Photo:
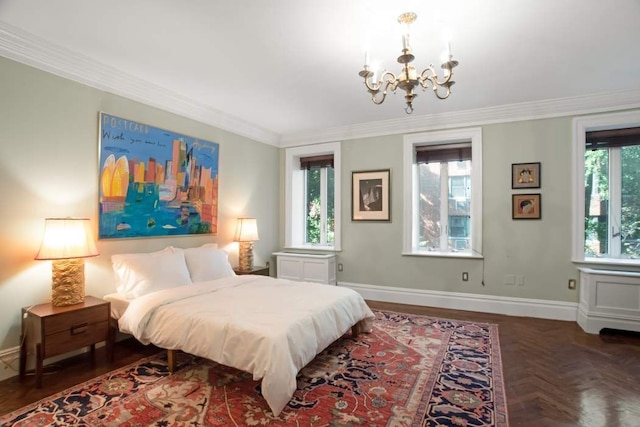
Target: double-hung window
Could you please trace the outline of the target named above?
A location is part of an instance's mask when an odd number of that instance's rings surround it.
[[[290,148],[285,151],[286,175],[285,247],[291,248],[340,250],[340,208],[339,204],[340,186],[340,143],[327,143],[300,147]]]
[[[407,195],[404,205],[404,254],[467,256],[481,256],[482,210],[481,206],[482,172],[482,152],[481,129],[475,128],[459,130],[406,135],[404,139],[404,183]]]
[[[585,255],[590,256],[606,256],[612,258],[627,258],[640,259],[640,128],[618,129],[587,132],[586,137],[585,168]]]
[[[300,169],[304,171],[305,188],[304,193],[305,213],[306,219],[305,223],[304,244],[309,245],[332,246],[335,240],[335,202],[334,198],[335,188],[335,179],[334,158],[333,154],[320,155],[300,158]]]
[[[577,229],[579,234],[574,238],[575,257],[579,260],[601,262],[640,263],[640,113],[636,113],[637,122],[629,114],[600,116],[578,121],[578,129],[575,150],[580,160],[577,172],[581,177],[580,181],[576,180],[576,193],[583,196],[577,203]],[[601,120],[605,121],[611,120],[610,124],[603,126]],[[594,120],[593,125],[589,126],[589,119]]]

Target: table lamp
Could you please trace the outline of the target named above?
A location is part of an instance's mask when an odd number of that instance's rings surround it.
[[[235,234],[234,241],[239,242],[239,266],[241,271],[249,271],[253,269],[253,242],[259,240],[256,218],[238,218],[237,226]]]
[[[88,218],[45,218],[45,229],[41,247],[35,258],[37,260],[52,260],[52,305],[57,306],[66,306],[80,303],[84,301],[85,289],[84,262],[83,258],[100,255],[95,245]]]

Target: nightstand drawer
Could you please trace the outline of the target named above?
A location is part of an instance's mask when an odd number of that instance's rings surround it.
[[[103,305],[59,314],[43,318],[44,326],[44,334],[48,336],[59,333],[68,333],[72,330],[76,330],[83,325],[87,324],[91,325],[109,319],[109,305]]]
[[[100,341],[104,341],[107,337],[109,325],[109,321],[104,321],[96,323],[77,323],[77,319],[73,325],[66,330],[46,336],[43,341],[43,357],[48,358],[63,353],[68,352],[70,348],[78,348],[88,346]]]

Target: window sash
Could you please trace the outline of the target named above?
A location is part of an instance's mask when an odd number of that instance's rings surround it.
[[[427,247],[422,248],[419,250],[430,251],[436,250],[440,252],[471,252],[471,245],[466,249],[461,249],[450,243],[456,240],[467,238],[471,235],[472,221],[468,226],[469,230],[466,230],[466,222],[463,226],[467,235],[463,237],[451,235],[452,227],[449,222],[460,217],[451,215],[456,212],[450,209],[450,202],[454,199],[453,194],[453,186],[454,178],[460,178],[463,183],[471,185],[469,181],[472,173],[472,168],[471,159],[468,159],[469,165],[469,175],[452,175],[450,172],[450,166],[452,162],[456,162],[459,160],[440,161],[438,178],[439,186],[439,209],[437,222],[438,242],[437,246]],[[416,204],[418,211],[418,216],[422,217],[423,212],[420,201],[423,196],[425,189],[421,186],[420,169],[418,172],[418,190],[416,196]],[[420,236],[423,225],[416,228],[417,241],[420,242]],[[464,198],[469,198],[468,202],[472,204],[471,194]],[[471,221],[471,211],[467,217]],[[459,229],[461,225],[457,225],[453,228]],[[420,163],[416,162],[419,167]]]
[[[305,184],[304,195],[305,212],[304,231],[304,243],[308,245],[317,246],[328,246],[333,245],[334,241],[329,241],[329,180],[329,168],[333,169],[332,165],[322,167],[313,167],[303,170],[305,176],[304,180]],[[308,219],[309,213],[309,194],[310,192],[308,187],[309,183],[309,173],[311,169],[319,169],[320,174],[319,179],[320,188],[319,191],[319,217],[319,242],[310,241],[309,236],[309,223]]]
[[[599,199],[594,200],[590,198],[586,202],[584,208],[584,216],[585,222],[596,216],[602,217],[606,217],[606,241],[599,241],[601,245],[606,245],[605,249],[598,252],[595,256],[607,258],[618,259],[636,258],[638,256],[633,253],[629,254],[624,250],[623,246],[625,235],[623,219],[623,213],[624,181],[623,154],[624,146],[607,148],[607,162],[608,166],[606,176],[608,187],[605,206],[607,210],[606,215],[597,215],[592,212],[593,208],[603,208],[602,204]],[[585,229],[584,234],[584,240],[585,242],[583,256],[587,257],[591,256],[592,250],[588,250],[588,237],[592,237],[587,233],[591,230]],[[626,147],[638,147],[640,144],[626,145]],[[588,152],[585,152],[585,162],[587,157]],[[592,188],[592,193],[598,190]],[[583,185],[587,186],[586,181]]]

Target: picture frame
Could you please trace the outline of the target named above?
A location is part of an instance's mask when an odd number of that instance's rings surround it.
[[[540,175],[541,163],[539,162],[535,162],[531,163],[520,163],[512,164],[512,189],[529,188],[541,188],[541,182]]]
[[[534,194],[512,194],[512,219],[517,220],[532,220],[541,219],[541,194],[538,193]]]
[[[109,239],[163,237],[210,234],[216,235],[218,226],[218,198],[219,144],[100,112],[99,117],[99,186],[98,239]]]
[[[382,170],[352,171],[352,221],[390,221],[390,169]]]

